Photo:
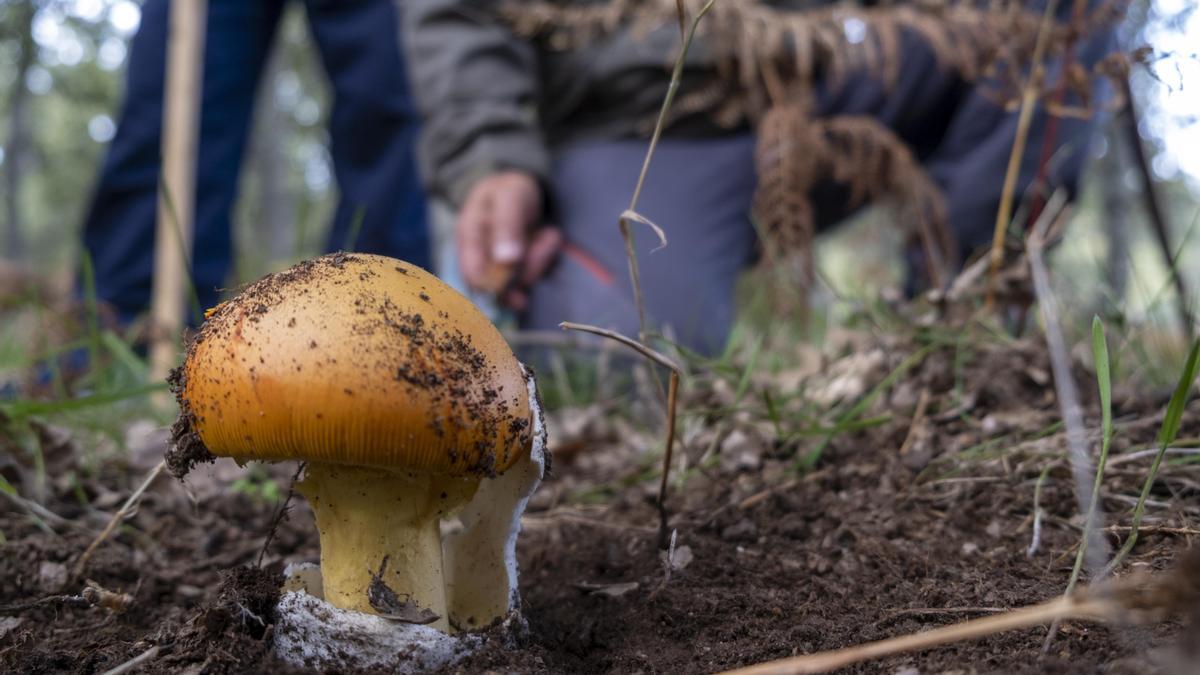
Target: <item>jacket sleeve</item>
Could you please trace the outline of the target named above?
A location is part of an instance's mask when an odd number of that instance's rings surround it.
[[[474,182],[496,171],[511,169],[528,171],[545,184],[550,160],[538,119],[538,65],[535,47],[515,35],[499,18],[496,0],[398,0],[402,24],[402,41],[415,97],[423,117],[417,160],[429,191],[460,207]]]

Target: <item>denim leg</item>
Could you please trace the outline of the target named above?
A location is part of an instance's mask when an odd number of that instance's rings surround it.
[[[208,25],[197,172],[197,203],[193,255],[193,274],[201,306],[207,308],[215,304],[228,278],[232,257],[232,213],[240,171],[253,118],[253,107],[261,74],[284,6],[284,0],[209,0]]]
[[[335,92],[330,124],[331,154],[341,197],[330,232],[330,249],[349,248],[401,258],[426,268],[430,265],[429,237],[427,229],[426,205],[414,158],[418,116],[410,94],[400,50],[397,10],[392,0],[306,0],[310,26]],[[362,218],[354,243],[349,241],[357,218]]]
[[[93,262],[97,296],[114,308],[122,322],[131,321],[149,305],[151,285],[156,214],[156,194],[159,164],[168,7],[167,0],[149,0],[143,5],[139,29],[131,42],[127,68],[125,97],[116,133],[107,152],[83,228],[84,245]]]
[[[106,156],[84,227],[84,242],[95,266],[97,297],[113,306],[121,320],[130,321],[147,308],[150,301],[160,158],[169,0],[148,0],[143,5],[139,30],[133,41],[128,62],[126,94],[116,134]],[[227,276],[231,253],[230,211],[235,195],[239,168],[245,146],[257,82],[282,6],[282,0],[209,0],[197,174],[192,274],[203,306],[211,306]]]

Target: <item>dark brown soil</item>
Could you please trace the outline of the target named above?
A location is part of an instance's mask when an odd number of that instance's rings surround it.
[[[669,576],[659,550],[653,478],[629,479],[645,468],[644,451],[658,437],[611,433],[563,451],[530,508],[519,546],[523,608],[530,629],[516,645],[498,638],[450,672],[701,673],[914,632],[1045,600],[1063,592],[1079,533],[1075,499],[1059,433],[1049,426],[1059,419],[1043,356],[1027,344],[975,352],[956,377],[953,351],[937,351],[867,413],[891,413],[885,424],[834,438],[811,473],[794,474],[795,457],[816,444],[768,438],[756,451],[705,463],[705,435],[681,435],[691,471],[670,500],[678,566]],[[0,512],[0,606],[0,673],[103,672],[155,647],[159,649],[139,672],[284,672],[267,651],[281,563],[316,558],[316,535],[302,501],[279,526],[260,571],[255,565],[278,508],[225,490],[196,487],[195,504],[177,484],[163,477],[147,494],[134,518],[97,551],[83,577],[134,598],[122,615],[75,601],[43,599],[80,593],[85,580],[63,580],[102,522],[64,488],[46,506],[78,526],[55,524],[49,535],[6,501]],[[1191,672],[1179,644],[1200,644],[1194,629],[1170,620],[1145,627],[1110,628],[1079,622],[1065,623],[1048,656],[1041,655],[1044,627],[864,664],[847,671],[869,673],[1012,672],[1089,673]],[[1129,568],[1166,569],[1190,543],[1188,535],[1161,528],[1189,528],[1197,510],[1196,464],[1167,465],[1151,496],[1171,507],[1153,506]],[[1119,397],[1117,456],[1152,443],[1164,404],[1161,396]],[[1105,487],[1107,521],[1124,525],[1149,460],[1116,463]],[[84,488],[92,499],[132,490],[143,472],[111,468]],[[1037,550],[1032,554],[1035,482],[1050,467],[1040,498],[1044,516]],[[1200,406],[1192,404],[1181,436],[1200,437]],[[933,400],[914,426],[914,394],[926,390]],[[888,351],[885,361],[892,366],[906,353]],[[712,416],[698,426],[714,428],[725,423]],[[278,466],[285,487],[292,470]],[[693,410],[704,403],[693,391]],[[1094,403],[1087,424],[1095,426]]]

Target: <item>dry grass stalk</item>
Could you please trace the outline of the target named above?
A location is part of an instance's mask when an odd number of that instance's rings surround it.
[[[995,222],[993,241],[990,253],[989,280],[986,303],[989,310],[995,306],[995,288],[1003,258],[1005,233],[1011,218],[1020,166],[1023,157],[1034,110],[1037,103],[1043,73],[1042,66],[1054,21],[1058,0],[1048,0],[1044,12],[1043,18],[1037,34],[1037,40],[1032,59],[1032,67],[1023,89],[1018,124],[1006,172],[1000,203]]]
[[[1042,256],[1046,235],[1051,223],[1063,219],[1069,211],[1065,192],[1060,189],[1053,194],[1027,238],[1027,251],[1037,303],[1043,317],[1044,333],[1053,372],[1054,384],[1065,428],[1069,459],[1080,513],[1085,516],[1085,529],[1081,538],[1081,545],[1090,570],[1094,574],[1103,569],[1108,553],[1108,544],[1100,532],[1103,515],[1099,505],[1093,503],[1092,477],[1096,474],[1090,457],[1078,392],[1071,373],[1072,359],[1060,324],[1058,304],[1050,284],[1049,273]],[[1048,652],[1061,622],[1057,618],[1052,624],[1044,641],[1043,651]],[[1065,594],[1069,596],[1078,577],[1073,573]]]
[[[1173,572],[1155,575],[1135,575],[1035,605],[935,629],[846,648],[789,658],[730,671],[723,675],[791,675],[828,672],[866,661],[985,637],[1008,631],[1043,625],[1056,621],[1070,619],[1124,623],[1156,623],[1176,615],[1192,611],[1200,593],[1200,554],[1187,554]]]
[[[666,548],[668,529],[667,525],[668,515],[666,508],[666,501],[676,428],[678,400],[678,391],[681,369],[674,361],[640,342],[610,330],[588,325],[562,321],[559,326],[565,330],[574,330],[594,334],[620,343],[632,349],[653,362],[666,368],[671,372],[667,392],[667,407],[668,413],[662,473],[657,503],[660,514],[660,548]]]
[[[73,569],[72,578],[76,579],[80,577],[94,552],[111,534],[120,522],[132,514],[139,500],[146,490],[161,473],[166,468],[165,460],[159,462],[150,472],[139,487],[134,491],[122,506],[112,517],[105,528],[88,546],[77,561]]]
[[[151,647],[137,656],[103,673],[102,675],[122,675],[136,670],[157,657],[160,651],[160,647],[156,645]]]

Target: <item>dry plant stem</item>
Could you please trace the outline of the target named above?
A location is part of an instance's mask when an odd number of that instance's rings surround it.
[[[1043,318],[1045,337],[1051,361],[1054,383],[1065,426],[1068,451],[1080,513],[1087,515],[1093,513],[1092,493],[1094,472],[1092,468],[1078,394],[1071,372],[1071,359],[1060,324],[1058,306],[1049,282],[1049,275],[1042,257],[1044,236],[1051,223],[1066,214],[1066,193],[1060,189],[1051,197],[1028,238],[1027,248],[1036,299]],[[1090,519],[1082,539],[1087,551],[1088,568],[1094,573],[1102,569],[1107,558],[1107,543],[1100,534],[1102,515],[1096,512],[1094,518]]]
[[[1100,329],[1101,325],[1097,316],[1093,323],[1093,347],[1096,357],[1103,419],[1101,447],[1090,498],[1090,510],[1085,514],[1083,532],[1071,573],[1063,596],[1070,596],[1078,582],[1088,549],[1088,536],[1098,532],[1095,520],[1102,515],[1099,505],[1101,487],[1111,444],[1111,392],[1110,373],[1106,369],[1101,376],[1101,358],[1104,363],[1104,368],[1108,368],[1108,356],[1106,338]],[[1043,643],[1043,653],[1048,654],[1059,627],[1057,620],[1049,629]],[[1105,351],[1099,351],[1102,344]]]
[[[570,322],[560,322],[559,327],[565,330],[574,330],[593,334],[616,341],[636,351],[648,359],[674,372],[680,372],[680,367],[670,358],[640,342],[614,331],[585,324]]]
[[[684,37],[680,52],[675,62],[667,92],[660,110],[645,158],[627,211],[636,213],[639,199],[645,183],[651,160],[666,123],[667,116],[680,84],[686,56],[702,18],[712,7],[716,0],[708,0],[693,20],[688,31]],[[645,342],[647,338],[647,328],[643,295],[641,289],[635,246],[630,231],[629,219],[623,213],[619,220],[620,231],[624,241],[639,320],[639,340]]]
[[[1113,615],[1117,609],[1112,602],[1101,598],[1080,600],[1072,597],[1059,597],[1051,601],[1001,614],[968,621],[924,632],[902,636],[842,649],[784,659],[726,672],[722,675],[789,675],[827,672],[872,659],[931,648],[936,646],[976,639],[1011,630],[1031,627],[1066,618],[1090,619],[1094,620],[1107,618]]]
[[[1028,77],[1025,83],[1014,142],[1007,167],[1000,203],[995,223],[993,240],[990,255],[989,278],[986,297],[986,308],[990,311],[994,309],[996,285],[1003,258],[1005,234],[1012,212],[1020,166],[1026,145],[1033,114],[1037,101],[1042,73],[1042,63],[1057,10],[1058,0],[1048,0],[1041,22]]]
[[[171,4],[162,140],[163,167],[158,201],[151,314],[153,330],[150,349],[151,380],[163,380],[177,359],[177,342],[183,319],[185,284],[185,270],[189,269],[187,251],[191,249],[195,192],[196,152],[199,136],[201,87],[203,75],[207,6],[207,0],[188,0]]]
[[[85,550],[76,563],[73,569],[72,578],[76,579],[81,575],[94,552],[111,534],[120,522],[130,514],[146,490],[165,468],[165,459],[154,467],[143,482],[130,496],[122,506],[112,517],[105,528],[91,543]]]
[[[1062,59],[1060,70],[1064,75],[1059,78],[1051,106],[1055,109],[1062,109],[1066,95],[1068,79],[1065,75],[1074,65],[1076,54],[1075,45],[1078,37],[1087,30],[1082,24],[1086,8],[1087,0],[1074,0],[1071,18],[1071,29],[1068,33],[1065,45],[1061,49]],[[1056,139],[1060,115],[1052,113],[1048,119],[1034,181],[1034,185],[1041,186],[1045,184]],[[1046,205],[1040,195],[1035,195],[1031,216],[1036,219]]]
[[[152,660],[157,657],[161,647],[156,645],[137,656],[103,673],[103,675],[119,675],[133,671],[147,662]]]
[[[669,532],[667,525],[668,515],[666,508],[666,499],[670,470],[672,461],[676,422],[677,397],[680,373],[680,367],[668,357],[639,342],[613,331],[589,325],[570,322],[562,322],[558,325],[565,330],[573,330],[590,333],[616,341],[636,351],[648,359],[668,369],[670,374],[667,396],[668,400],[668,416],[662,474],[657,502],[660,517],[659,544],[664,549]]]
[[[1158,243],[1172,279],[1176,291],[1180,317],[1184,324],[1185,334],[1190,338],[1195,335],[1196,325],[1189,294],[1181,273],[1169,238],[1168,227],[1138,128],[1138,115],[1128,78],[1122,78],[1121,83],[1127,107],[1120,122],[1132,151],[1138,171],[1143,183],[1146,208]]]
[[[1091,465],[1078,395],[1071,371],[1071,359],[1060,325],[1057,305],[1042,256],[1045,235],[1051,223],[1065,213],[1066,195],[1061,189],[1052,195],[1027,238],[1027,253],[1030,264],[1035,294],[1043,318],[1045,337],[1051,361],[1056,392],[1062,412],[1077,500],[1085,521],[1080,543],[1079,559],[1087,561],[1089,570],[1094,574],[1103,569],[1108,552],[1107,541],[1101,536],[1099,523],[1103,518],[1095,501],[1099,486],[1098,481],[1089,486],[1089,478],[1095,475]],[[1058,631],[1059,623],[1058,618],[1051,624],[1043,643],[1043,652],[1048,652]],[[1064,596],[1069,596],[1078,577],[1078,566],[1073,571]]]
[[[304,462],[300,462],[290,482],[288,492],[284,500],[272,521],[271,527],[260,550],[256,563],[256,567],[262,567],[263,560],[271,543],[275,536],[279,527],[289,508],[289,506],[294,496],[297,483],[307,464]]]

